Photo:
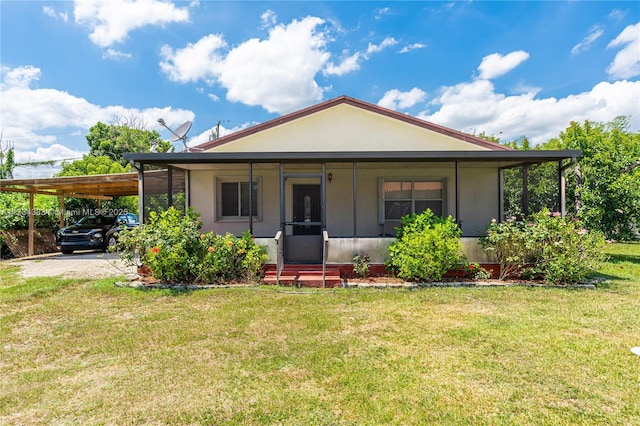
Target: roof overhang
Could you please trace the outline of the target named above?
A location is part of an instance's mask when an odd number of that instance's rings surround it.
[[[333,163],[348,162],[474,162],[497,163],[502,167],[577,159],[581,157],[581,151],[575,150],[536,150],[520,151],[388,151],[354,152],[345,151],[337,152],[235,152],[213,152],[153,153],[129,153],[124,155],[125,159],[135,163],[154,164],[169,164],[177,166],[192,164],[271,163],[310,163],[329,162]]]
[[[15,192],[79,198],[102,199],[109,199],[118,196],[138,195],[138,172],[116,174],[60,177],[23,179],[7,179],[0,180],[0,192]]]

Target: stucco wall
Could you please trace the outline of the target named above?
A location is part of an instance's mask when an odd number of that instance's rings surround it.
[[[498,172],[497,168],[487,167],[477,167],[469,168],[461,167],[460,174],[460,218],[462,222],[463,236],[479,236],[484,235],[487,226],[493,218],[499,218]]]

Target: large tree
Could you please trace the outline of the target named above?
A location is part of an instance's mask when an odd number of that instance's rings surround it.
[[[550,140],[542,147],[548,149],[580,149],[584,157],[578,162],[578,167],[568,170],[568,206],[576,210],[578,216],[588,227],[602,230],[611,239],[630,239],[635,237],[640,220],[640,132],[629,132],[628,127],[628,118],[619,117],[608,123],[599,123],[586,120],[583,124],[573,122],[555,139]]]
[[[582,150],[582,157],[575,166],[568,168],[565,173],[567,180],[567,212],[580,218],[587,227],[600,230],[613,239],[632,239],[636,237],[640,223],[640,132],[629,132],[628,117],[619,117],[608,123],[600,123],[587,120],[583,123],[572,122],[559,136],[532,148],[526,138],[500,143],[515,149]],[[558,166],[555,162],[530,166],[528,171],[529,213],[537,212],[545,207],[551,210],[558,210]],[[510,215],[517,215],[521,213],[522,185],[522,168],[505,170],[505,214]],[[491,141],[500,142],[499,138],[481,133],[479,136]]]
[[[139,119],[132,118],[127,120],[120,119],[114,124],[109,125],[99,122],[89,129],[89,133],[86,137],[90,150],[89,154],[93,156],[108,156],[123,165],[127,164],[122,155],[128,152],[168,152],[173,150],[171,143],[162,139],[157,131],[153,131],[145,130],[144,125]]]

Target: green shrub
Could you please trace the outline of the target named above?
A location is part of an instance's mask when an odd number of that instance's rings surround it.
[[[217,235],[211,232],[204,234],[200,232],[201,223],[198,214],[189,208],[185,214],[172,207],[160,213],[151,212],[147,223],[131,230],[121,233],[118,248],[124,250],[121,256],[127,263],[149,266],[153,277],[169,282],[221,283],[231,281],[252,281],[258,278],[267,259],[266,251],[256,244],[247,230],[240,239],[231,234]]]
[[[357,276],[361,278],[365,278],[369,275],[370,269],[370,256],[366,253],[362,255],[356,253],[353,257],[353,269]]]
[[[387,268],[391,270],[401,278],[412,281],[435,281],[441,279],[444,274],[458,265],[464,258],[460,239],[461,231],[451,216],[443,218],[434,215],[429,209],[420,214],[409,215],[402,218],[402,226],[397,229],[396,241],[389,246],[390,259],[387,263]]]
[[[500,270],[499,279],[503,280],[511,277],[520,276],[527,262],[531,262],[535,244],[530,229],[527,224],[521,221],[517,221],[513,217],[504,222],[498,222],[493,220],[489,226],[486,236],[480,239],[481,244],[484,250],[491,253],[500,266]]]
[[[481,244],[486,251],[494,254],[501,267],[500,279],[522,276],[542,279],[549,283],[560,284],[577,282],[582,280],[605,260],[604,249],[605,240],[601,233],[584,229],[578,220],[561,217],[559,213],[551,213],[547,209],[533,215],[528,223],[512,220],[501,223],[492,222],[487,231],[487,236],[481,239]]]

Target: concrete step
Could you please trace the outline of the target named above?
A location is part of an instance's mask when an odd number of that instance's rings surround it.
[[[322,265],[286,265],[280,274],[280,284],[285,285],[296,285],[304,287],[323,287],[322,272]],[[327,267],[325,273],[325,287],[335,287],[341,285],[341,280],[339,268],[333,267]],[[266,271],[263,282],[267,284],[276,284],[278,281],[275,268]]]

